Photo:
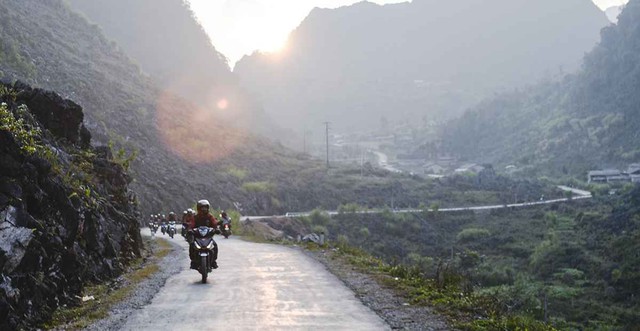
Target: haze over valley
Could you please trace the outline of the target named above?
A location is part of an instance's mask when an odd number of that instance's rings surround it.
[[[264,329],[462,330],[479,331],[636,330],[640,320],[640,96],[640,0],[459,0],[455,1],[253,0],[0,0],[0,330],[193,328]]]

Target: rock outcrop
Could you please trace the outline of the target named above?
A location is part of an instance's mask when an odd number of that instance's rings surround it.
[[[57,307],[76,303],[85,283],[89,281],[100,281],[119,275],[129,260],[140,255],[141,240],[136,219],[136,197],[128,188],[130,180],[125,167],[114,158],[107,147],[95,148],[90,147],[91,134],[83,125],[83,111],[78,105],[53,93],[17,83],[13,85],[0,84],[0,330],[31,328],[48,319]]]

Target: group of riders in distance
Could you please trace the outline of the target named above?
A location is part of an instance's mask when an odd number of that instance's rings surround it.
[[[184,211],[182,216],[181,235],[186,239],[189,244],[189,254],[191,261],[191,268],[199,271],[202,275],[202,283],[206,282],[207,276],[213,269],[217,269],[218,246],[213,238],[214,234],[221,234],[227,239],[231,234],[231,219],[224,210],[219,215],[220,221],[210,213],[210,203],[206,200],[201,200],[197,202],[196,211],[190,208]],[[168,234],[172,239],[176,233],[177,216],[174,212],[170,212],[167,219],[165,214],[150,215],[149,226],[152,236],[160,229],[163,235]]]

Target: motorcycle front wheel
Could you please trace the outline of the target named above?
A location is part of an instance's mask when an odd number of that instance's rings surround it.
[[[203,284],[206,283],[208,274],[208,256],[201,256],[200,270],[202,277],[202,282]]]

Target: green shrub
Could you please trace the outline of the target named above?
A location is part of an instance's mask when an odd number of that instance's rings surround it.
[[[364,238],[368,238],[370,236],[370,232],[368,228],[366,227],[362,227],[358,232],[360,236]]]
[[[231,167],[226,170],[226,173],[233,177],[237,180],[241,182],[242,181],[247,177],[247,172],[246,170],[235,167]]]
[[[325,226],[317,225],[313,227],[312,231],[317,234],[323,234],[328,235],[328,231],[326,227]]]
[[[492,234],[488,231],[489,230],[478,228],[467,228],[458,233],[457,238],[457,240],[461,242],[465,242],[472,241],[488,237]]]
[[[242,190],[243,190],[250,193],[264,193],[273,191],[274,187],[270,182],[263,181],[261,182],[251,182],[245,183],[241,186]]]
[[[29,155],[32,155],[36,153],[43,155],[46,153],[45,148],[40,141],[41,130],[26,123],[23,118],[17,118],[8,108],[7,103],[2,103],[0,106],[0,130],[10,132],[16,139],[20,146],[21,151]],[[18,108],[19,113],[23,113],[27,112],[26,106],[23,105]]]
[[[342,214],[344,214],[348,213],[353,214],[363,209],[362,208],[362,207],[355,203],[346,203],[348,204],[340,205],[338,208],[338,212]]]
[[[329,224],[331,220],[329,214],[319,209],[314,209],[308,218],[310,219],[311,224],[316,225],[325,226]]]
[[[347,247],[349,244],[349,240],[347,236],[342,234],[340,235],[338,235],[337,240],[338,246],[341,247]]]

